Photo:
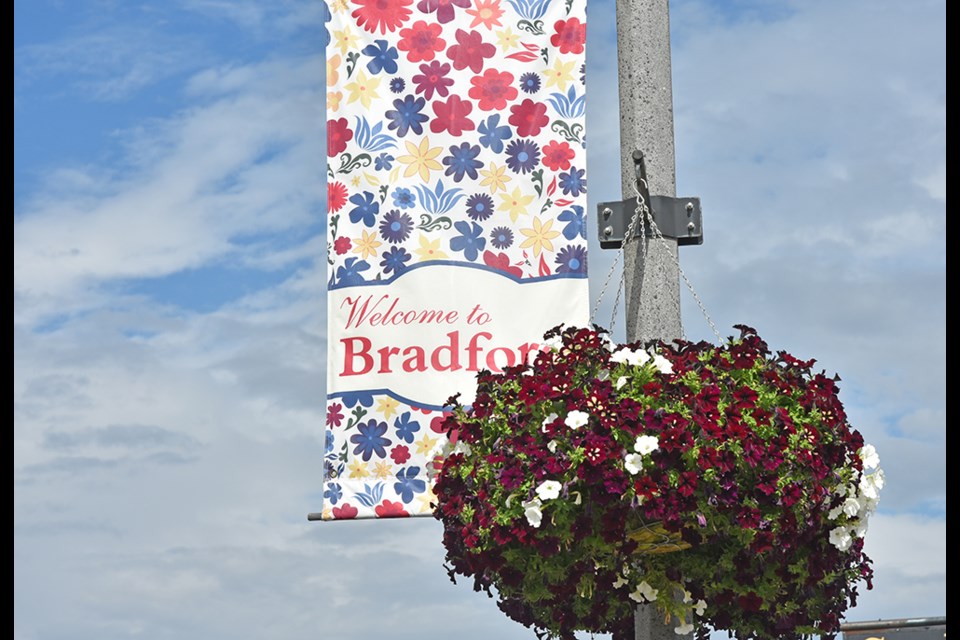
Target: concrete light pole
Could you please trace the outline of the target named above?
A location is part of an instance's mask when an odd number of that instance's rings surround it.
[[[674,129],[668,0],[616,0],[619,90],[622,197],[626,199],[636,196],[636,178],[633,151],[638,150],[644,154],[649,194],[676,196]],[[626,294],[626,311],[625,320],[627,341],[655,339],[671,340],[682,337],[679,297],[680,293],[676,239],[664,238],[664,242],[641,237],[626,243],[624,258],[624,279]],[[664,624],[662,616],[652,604],[635,607],[635,640],[673,640],[693,637],[674,633],[674,624]]]

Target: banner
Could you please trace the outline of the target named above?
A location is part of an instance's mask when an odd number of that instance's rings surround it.
[[[417,516],[431,514],[430,462],[446,441],[440,425],[448,398],[459,393],[462,404],[470,404],[477,372],[531,361],[546,330],[560,324],[588,323],[585,119],[585,0],[331,0],[327,56],[328,252],[327,341],[328,359],[323,519]]]

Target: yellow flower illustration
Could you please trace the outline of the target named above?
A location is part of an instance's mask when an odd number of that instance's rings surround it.
[[[523,235],[528,238],[519,246],[522,248],[532,248],[535,256],[539,256],[543,250],[550,251],[554,250],[551,240],[560,235],[560,232],[552,230],[553,219],[549,219],[546,223],[541,223],[540,219],[535,217],[533,221],[533,227],[520,230]]]
[[[342,30],[333,32],[331,45],[339,48],[341,55],[345,55],[348,50],[357,48],[359,45],[359,39],[348,27]]]
[[[510,194],[505,193],[499,194],[503,207],[510,216],[511,221],[515,223],[520,215],[528,215],[527,206],[533,201],[535,196],[532,194],[528,195],[524,195],[520,187],[516,187]]]
[[[434,240],[430,240],[426,235],[420,233],[419,243],[420,247],[413,250],[418,256],[418,261],[438,260],[447,259],[449,256],[440,249],[441,245],[440,237]]]
[[[519,34],[514,33],[510,27],[496,32],[498,46],[502,49],[505,50],[516,48],[519,42],[520,38]]]
[[[377,91],[380,84],[380,77],[376,76],[370,77],[362,70],[357,72],[353,82],[347,84],[345,88],[349,91],[348,104],[359,101],[364,108],[369,109],[373,99],[378,97]]]
[[[360,238],[354,238],[355,247],[352,252],[360,255],[361,259],[365,260],[369,257],[378,255],[377,249],[383,244],[377,240],[376,232],[369,233],[362,229]]]
[[[543,73],[546,80],[544,88],[548,88],[552,86],[557,86],[561,91],[565,91],[569,82],[573,82],[573,69],[577,63],[573,60],[566,62],[559,58],[555,61],[553,66]]]
[[[398,401],[389,396],[383,396],[377,401],[376,411],[382,413],[385,418],[389,419],[395,414],[399,405]]]
[[[424,437],[416,443],[416,450],[419,455],[425,455],[431,452],[439,439],[430,437],[429,435],[424,435]]]
[[[428,137],[424,136],[418,146],[408,141],[404,141],[408,153],[397,158],[398,162],[407,166],[404,172],[404,177],[410,177],[418,174],[423,183],[429,182],[431,170],[441,170],[442,166],[436,159],[443,151],[442,147],[430,148]]]
[[[491,162],[488,169],[481,169],[479,172],[483,178],[480,183],[481,186],[488,187],[491,194],[495,194],[500,190],[506,190],[506,183],[512,180],[512,177],[507,174],[507,169],[506,165],[498,166],[495,163]]]
[[[384,479],[392,476],[393,474],[391,462],[382,461],[375,463],[373,474],[379,479]]]
[[[370,476],[370,473],[367,465],[358,458],[355,458],[348,466],[348,475],[352,478],[366,478]]]

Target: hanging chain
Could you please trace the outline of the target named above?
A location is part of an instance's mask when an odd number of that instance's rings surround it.
[[[723,339],[709,315],[702,301],[680,265],[678,257],[674,249],[666,240],[650,213],[649,206],[641,194],[638,182],[633,183],[637,199],[637,205],[629,223],[619,251],[614,260],[595,303],[591,316],[594,322],[601,303],[617,266],[621,259],[625,261],[626,245],[634,239],[634,230],[639,220],[640,226],[640,237],[644,239],[641,245],[641,263],[646,265],[647,252],[646,233],[646,224],[649,219],[652,237],[660,243],[664,250],[672,259],[678,272],[716,338],[719,344]],[[625,282],[625,274],[621,273],[613,305],[609,330],[612,332],[616,321],[616,317]],[[679,319],[681,313],[679,296],[674,301]],[[666,265],[661,261],[660,270],[666,279]],[[686,339],[681,323],[681,339]],[[646,182],[641,179],[643,186],[647,187]]]
[[[679,261],[677,254],[662,234],[652,216],[650,218],[651,229],[653,237],[659,241],[667,254],[671,257],[676,267],[678,272],[698,306],[703,316],[717,339],[718,343],[723,343],[723,339],[709,315],[702,301],[688,278],[681,267]],[[680,302],[678,296],[675,300],[678,317],[680,317]],[[660,267],[661,272],[666,278],[666,266],[661,262]],[[637,195],[638,201],[643,198],[640,194],[639,187],[635,187]],[[684,334],[681,338],[686,339]]]

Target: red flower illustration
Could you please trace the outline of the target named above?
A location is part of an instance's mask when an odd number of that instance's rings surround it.
[[[563,142],[551,141],[542,148],[542,163],[552,171],[569,170],[571,165],[570,160],[574,158],[575,152],[567,142]]]
[[[328,209],[330,213],[334,213],[338,211],[345,205],[348,194],[346,187],[341,182],[333,182],[327,184],[327,195]]]
[[[341,507],[335,507],[331,510],[335,519],[350,519],[355,518],[358,514],[358,509],[350,504],[345,504]]]
[[[399,445],[391,448],[390,456],[397,465],[401,465],[411,458],[408,447],[404,445]]]
[[[327,134],[328,156],[333,157],[346,150],[347,142],[353,138],[353,133],[348,127],[348,122],[345,117],[337,120],[328,120],[327,127]]]
[[[525,99],[522,103],[511,106],[511,115],[507,121],[516,128],[518,136],[522,137],[538,135],[543,126],[547,125],[549,120],[546,114],[547,108],[545,104],[534,101],[530,99]]]
[[[398,50],[407,52],[407,59],[411,62],[429,61],[434,59],[436,54],[444,50],[446,43],[440,36],[443,28],[438,24],[431,24],[424,21],[418,21],[410,27],[399,31],[401,38],[397,45]]]
[[[430,124],[431,132],[440,133],[446,130],[453,136],[459,136],[466,130],[475,130],[475,123],[467,117],[472,110],[472,103],[462,100],[458,95],[452,95],[447,102],[433,102],[433,108],[436,115]]]
[[[484,251],[483,258],[486,265],[501,271],[509,273],[518,277],[522,277],[523,273],[521,269],[512,265],[507,255],[502,252],[495,254],[490,251]]]
[[[518,94],[518,90],[513,86],[514,76],[508,72],[500,72],[492,68],[486,70],[482,76],[476,76],[470,80],[473,85],[468,92],[469,97],[479,101],[478,105],[479,109],[487,111],[494,110],[504,110],[508,101],[514,100]]]
[[[586,39],[586,25],[576,18],[557,21],[554,26],[555,34],[551,36],[550,41],[553,46],[558,48],[560,53],[573,53],[578,54],[583,53]]]
[[[416,89],[417,93],[422,93],[425,99],[431,100],[435,91],[440,97],[446,97],[449,92],[448,87],[454,84],[453,79],[446,77],[450,70],[450,64],[444,63],[435,60],[427,64],[423,64],[419,67],[421,74],[413,76],[412,80],[416,85]]]
[[[413,0],[356,0],[356,4],[361,5],[350,14],[357,19],[357,25],[372,33],[379,30],[382,35],[389,31],[394,31],[410,17],[412,11],[408,8]]]
[[[351,239],[345,236],[341,236],[334,241],[334,249],[337,255],[342,255],[350,251],[352,244]]]
[[[398,502],[393,502],[389,500],[385,500],[374,508],[376,515],[383,518],[394,517],[400,517],[409,516],[408,512],[404,510],[402,503]]]
[[[467,32],[459,28],[456,33],[457,44],[451,46],[447,51],[448,58],[452,60],[454,69],[460,70],[468,68],[475,73],[480,73],[483,67],[484,59],[493,57],[496,52],[496,46],[483,42],[481,34],[476,31]]]

